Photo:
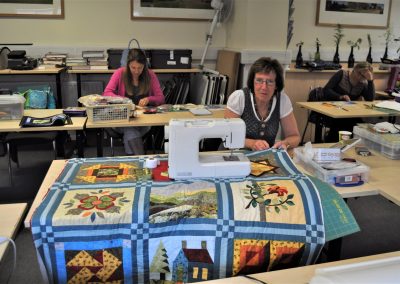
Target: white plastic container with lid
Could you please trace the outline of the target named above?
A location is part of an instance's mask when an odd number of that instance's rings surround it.
[[[354,166],[347,168],[338,163],[339,169],[328,169],[323,165],[328,165],[328,163],[317,162],[310,157],[302,151],[305,148],[299,147],[294,149],[294,162],[299,164],[307,171],[312,175],[324,181],[333,185],[340,186],[350,186],[359,185],[369,180],[368,179],[370,168],[361,162],[357,162],[356,166]]]
[[[378,133],[371,131],[373,130],[368,129],[366,124],[361,124],[358,126],[354,126],[353,133],[355,138],[356,137],[362,138],[362,143],[366,146],[371,149],[379,152],[383,155],[391,159],[400,159],[400,133],[395,134],[387,133]]]
[[[0,95],[0,120],[17,120],[21,119],[23,115],[24,109],[25,98],[23,96],[19,95]]]

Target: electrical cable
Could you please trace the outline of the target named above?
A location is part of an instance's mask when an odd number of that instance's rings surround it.
[[[395,123],[393,123],[393,127],[398,130],[400,131],[400,128],[397,127]]]
[[[11,238],[0,236],[0,244],[4,243],[4,242],[8,241],[12,244],[13,250],[13,265],[10,273],[6,281],[6,283],[10,283],[9,282],[16,268],[17,256],[16,245],[14,241]]]

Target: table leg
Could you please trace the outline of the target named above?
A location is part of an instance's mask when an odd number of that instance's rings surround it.
[[[322,135],[322,129],[323,125],[322,122],[318,121],[320,120],[318,119],[316,124],[315,125],[315,130],[314,143],[321,143],[323,142]]]
[[[103,157],[103,145],[104,129],[102,128],[98,128],[96,129],[97,151],[97,157]]]
[[[76,76],[77,82],[77,93],[78,99],[80,98],[82,94],[81,85],[81,74],[79,73],[76,74],[77,78]]]
[[[62,103],[61,86],[61,82],[60,75],[61,77],[60,73],[57,73],[56,76],[56,83],[57,99],[57,103],[56,101],[57,108],[62,108]]]
[[[327,255],[327,260],[328,262],[340,260],[343,238],[339,238],[329,242],[328,246]]]
[[[67,139],[68,135],[67,131],[58,131],[55,139],[56,143],[56,148],[57,156],[60,157],[66,158],[66,154],[64,146]]]
[[[76,139],[77,153],[79,158],[83,158],[84,156],[84,134],[83,130],[77,130],[76,133]]]

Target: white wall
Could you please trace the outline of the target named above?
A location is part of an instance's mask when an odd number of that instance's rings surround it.
[[[65,0],[65,19],[20,19],[0,18],[0,43],[32,43],[37,47],[44,47],[56,50],[60,47],[66,47],[74,53],[76,47],[125,48],[132,37],[137,38],[143,48],[178,48],[200,49],[204,47],[210,23],[206,21],[149,20],[131,20],[130,11],[130,0]],[[215,30],[212,46],[220,48],[225,47],[225,28],[221,27]]]
[[[227,46],[230,48],[239,49],[262,50],[280,50],[285,49],[287,23],[288,1],[278,0],[236,0],[234,12],[232,16],[232,23],[228,27]]]
[[[210,22],[158,20],[131,20],[130,13],[130,0],[65,0],[65,19],[20,19],[0,18],[0,43],[25,42],[32,42],[35,46],[55,49],[67,47],[74,52],[79,53],[79,47],[99,47],[103,48],[115,47],[124,48],[132,37],[136,37],[144,48],[187,48],[194,49],[194,58],[200,58],[205,44],[205,38],[210,26]],[[285,52],[288,11],[288,0],[235,0],[235,6],[232,16],[228,22],[215,30],[209,58],[215,57],[215,49],[226,48],[251,52],[263,52],[268,51]],[[321,48],[322,58],[326,60],[331,60],[334,53],[334,44],[333,39],[334,27],[315,26],[317,0],[294,0],[295,5],[294,20],[294,35],[289,48],[292,52],[292,58],[296,57],[297,49],[295,44],[300,41],[304,42],[303,53],[304,59],[309,60],[309,55],[315,52],[315,37],[319,38],[322,44]],[[355,53],[356,60],[364,60],[367,53],[366,35],[370,32],[373,42],[374,60],[378,61],[383,54],[384,46],[384,29],[364,29],[346,28],[344,32],[346,36],[340,46],[341,60],[346,62],[350,48],[345,42],[350,39],[354,40],[360,36],[363,40],[361,49]],[[400,35],[400,22],[395,20],[400,16],[400,0],[392,0],[392,6],[390,20],[395,35]],[[398,57],[396,51],[400,44],[396,42],[390,46],[389,51],[391,57]]]
[[[231,20],[227,24],[227,39],[226,43],[227,47],[237,50],[267,51],[285,51],[286,47],[286,34],[288,14],[288,1],[282,0],[237,0],[235,3],[235,9]],[[305,60],[311,59],[315,51],[315,41],[317,37],[323,45],[320,47],[322,59],[327,60],[332,60],[335,50],[335,45],[333,37],[334,33],[334,27],[315,26],[316,18],[317,0],[294,0],[295,11],[294,14],[294,34],[288,49],[292,51],[292,57],[294,60],[297,53],[296,43],[303,41],[303,56]],[[348,40],[355,40],[360,37],[363,41],[360,50],[355,50],[355,55],[356,61],[364,61],[368,52],[367,34],[370,33],[372,38],[373,54],[374,61],[379,62],[384,52],[385,44],[384,36],[386,29],[358,28],[344,28],[344,32],[345,36],[340,45],[340,55],[341,61],[346,62],[351,48],[347,44]],[[397,18],[400,16],[400,0],[392,0],[390,19],[390,25],[395,36],[399,37],[400,31],[400,23]],[[397,58],[399,56],[396,51],[400,45],[398,42],[393,42],[389,47],[389,57]]]
[[[316,18],[317,0],[312,1],[306,0],[295,0],[294,25],[295,25],[293,38],[289,47],[293,50],[294,59],[297,53],[296,43],[304,41],[303,51],[303,56],[305,60],[310,60],[310,54],[315,53],[315,39],[318,37],[322,44],[321,49],[321,53],[322,59],[328,60],[332,60],[335,51],[334,34],[334,27],[324,27],[315,25]],[[383,36],[386,30],[384,29],[360,28],[344,28],[345,37],[343,38],[339,48],[341,61],[346,62],[350,52],[350,48],[346,41],[362,38],[362,41],[360,50],[355,50],[355,57],[356,61],[361,61],[365,60],[368,52],[368,47],[367,34],[371,34],[373,55],[374,62],[379,62],[384,53],[385,41]],[[397,20],[400,15],[400,0],[392,0],[390,19],[390,25],[393,30],[393,34],[400,37],[400,22]],[[389,46],[389,57],[399,57],[396,51],[400,44],[396,42]],[[363,25],[368,23],[359,23]]]

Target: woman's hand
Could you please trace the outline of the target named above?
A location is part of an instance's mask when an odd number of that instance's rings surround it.
[[[270,145],[264,140],[252,140],[251,146],[251,150],[255,151],[264,150],[270,148]]]
[[[145,106],[147,106],[149,102],[149,99],[147,98],[143,98],[139,101],[138,105],[142,107]]]
[[[278,149],[282,149],[286,150],[290,148],[290,144],[286,141],[284,140],[280,140],[282,141],[278,141],[271,147],[274,148]]]
[[[372,81],[373,79],[373,74],[372,70],[364,69],[366,70],[361,70],[360,73],[362,77],[368,81]]]
[[[351,101],[350,97],[347,95],[342,95],[344,96],[340,96],[340,100],[349,101]]]

